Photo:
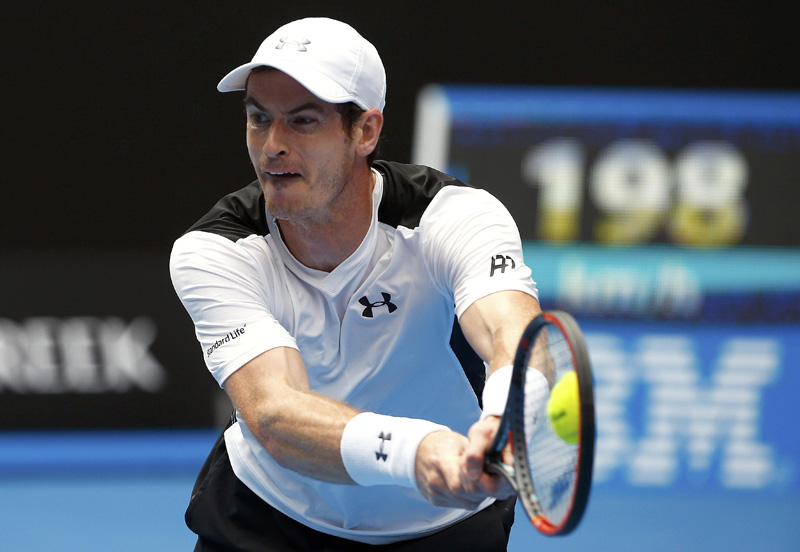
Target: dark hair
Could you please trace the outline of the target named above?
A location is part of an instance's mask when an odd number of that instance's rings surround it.
[[[336,110],[341,116],[343,128],[348,135],[352,135],[353,127],[355,123],[358,119],[365,111],[356,104],[352,102],[336,104]],[[378,153],[379,147],[379,142],[373,151],[367,156],[366,160],[369,167],[371,167]]]

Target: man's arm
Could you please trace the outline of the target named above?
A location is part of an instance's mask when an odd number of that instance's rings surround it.
[[[415,465],[420,441],[433,432],[454,436],[465,443],[467,438],[430,421],[380,415],[376,413],[360,412],[345,404],[310,391],[307,373],[300,354],[294,348],[280,347],[263,353],[232,374],[224,385],[241,418],[260,443],[281,466],[313,478],[334,483],[371,485],[392,484],[416,488]],[[433,457],[427,460],[437,467],[440,459]],[[378,442],[384,433],[390,436],[386,442]]]
[[[279,347],[265,352],[235,371],[224,383],[225,389],[248,428],[276,461],[282,466],[317,479],[342,484],[354,484],[344,466],[340,452],[341,437],[346,424],[359,412],[347,405],[314,393],[310,389],[306,370],[298,350],[286,347]]]
[[[499,368],[513,363],[517,348],[523,332],[528,323],[541,312],[538,301],[532,296],[520,291],[500,291],[477,300],[464,312],[459,321],[466,338],[477,354],[488,363],[490,368],[489,376]]]
[[[491,416],[471,426],[468,440],[455,441],[451,438],[445,443],[446,434],[434,433],[426,437],[420,445],[417,460],[417,484],[423,495],[436,505],[474,507],[488,496],[507,497],[514,493],[503,477],[487,474],[483,471],[484,455],[496,435],[500,420],[498,416]],[[490,375],[499,368],[513,363],[518,343],[527,324],[541,312],[538,301],[529,294],[519,291],[499,291],[476,301],[462,315],[459,321],[466,337],[473,348],[490,366]],[[436,465],[427,460],[433,457],[440,459]]]
[[[341,455],[341,441],[345,426],[359,411],[345,404],[314,393],[310,390],[306,370],[299,352],[293,348],[279,347],[263,353],[232,374],[223,384],[240,416],[254,435],[276,461],[284,467],[318,479],[341,484],[355,484],[345,468]],[[495,416],[474,425],[470,432],[470,439],[452,431],[438,431],[425,436],[417,451],[415,463],[417,485],[421,493],[435,505],[474,508],[488,496],[507,496],[511,494],[510,488],[500,478],[482,473],[483,454],[497,430],[498,420]],[[477,352],[489,363],[492,370],[512,362],[519,339],[526,324],[540,312],[538,302],[525,292],[504,291],[492,294],[477,301],[465,311],[460,320],[465,335]],[[467,470],[477,467],[479,473],[470,475]]]

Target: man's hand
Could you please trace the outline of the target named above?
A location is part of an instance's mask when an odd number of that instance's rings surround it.
[[[495,438],[500,424],[501,418],[497,416],[490,416],[485,419],[474,424],[469,431],[469,444],[465,454],[465,466],[467,476],[489,496],[500,498],[508,498],[516,494],[512,486],[504,477],[484,472],[485,454],[491,446]],[[503,461],[509,465],[514,464],[510,444],[503,449]]]
[[[456,507],[474,509],[486,498],[474,483],[464,476],[466,465],[464,456],[469,443],[466,437],[456,432],[448,431],[432,432],[422,440],[417,452],[415,469],[418,489],[426,499],[436,506]]]
[[[434,505],[441,506],[474,509],[488,497],[507,498],[515,493],[503,477],[484,473],[483,468],[484,453],[491,443],[500,421],[491,419],[476,423],[471,429],[469,439],[458,433],[441,431],[429,434],[421,443],[417,452],[416,465],[417,486],[424,497]]]

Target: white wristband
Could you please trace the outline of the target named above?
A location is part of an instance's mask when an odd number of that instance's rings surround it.
[[[505,410],[513,371],[513,367],[509,365],[501,368],[496,371],[488,378],[482,396],[483,410],[479,419],[483,420],[491,415],[502,416]],[[550,393],[549,384],[545,376],[537,370],[531,369],[526,372],[525,393],[525,406],[526,412],[534,412],[534,416],[525,416],[528,421],[536,425],[525,430],[529,435],[534,432],[542,415]]]
[[[498,369],[490,375],[485,384],[482,394],[482,412],[479,420],[483,420],[490,416],[502,416],[505,410],[513,369],[513,365],[508,365]]]
[[[526,372],[525,391],[525,410],[526,414],[525,419],[527,424],[525,429],[526,435],[531,436],[536,432],[540,422],[545,417],[545,410],[550,394],[550,387],[547,378],[539,371],[534,369],[530,369]],[[529,413],[533,413],[532,417]]]
[[[424,420],[389,416],[366,412],[362,412],[351,419],[345,427],[342,437],[340,447],[341,456],[348,475],[359,485],[367,486],[393,484],[409,488],[417,489],[415,466],[417,449],[422,440],[430,433],[443,430],[450,431],[448,427]]]

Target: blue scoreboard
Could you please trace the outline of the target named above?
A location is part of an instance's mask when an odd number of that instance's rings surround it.
[[[800,414],[800,246],[800,94],[778,92],[509,87],[432,85],[420,92],[412,161],[433,166],[489,191],[502,200],[517,221],[543,308],[572,311],[586,333],[596,381],[598,435],[593,494],[583,526],[563,542],[547,543],[548,549],[680,550],[799,550],[800,530],[790,519],[800,511],[800,441],[795,430]]]

